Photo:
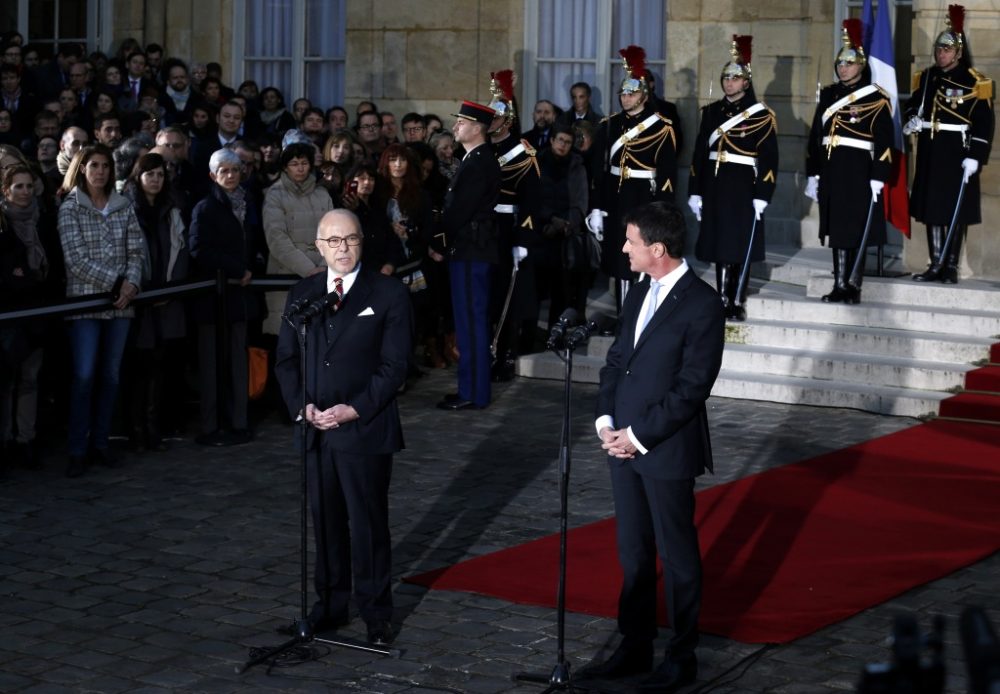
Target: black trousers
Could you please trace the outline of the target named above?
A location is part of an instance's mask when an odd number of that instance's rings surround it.
[[[624,577],[619,603],[618,624],[626,643],[639,644],[651,641],[657,636],[656,618],[657,552],[662,560],[666,606],[673,633],[666,653],[670,659],[681,660],[693,653],[698,643],[698,619],[700,614],[702,571],[697,531],[694,522],[694,479],[662,480],[638,474],[630,464],[618,465],[617,461],[610,466],[616,514],[618,554]]]
[[[391,571],[391,549],[388,518],[388,493],[391,471],[392,456],[346,453],[333,450],[323,438],[318,453],[314,451],[307,467],[307,482],[316,546],[315,586],[318,597],[328,614],[346,613],[352,589],[360,615],[366,621],[392,619]]]

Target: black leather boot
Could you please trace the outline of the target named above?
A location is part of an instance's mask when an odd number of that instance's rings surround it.
[[[843,270],[844,280],[844,297],[843,302],[847,304],[856,304],[860,303],[861,289],[861,285],[863,281],[865,258],[864,252],[859,249],[850,249],[846,251],[846,265]],[[861,253],[861,257],[856,280],[856,284],[851,284],[853,269],[859,253]]]
[[[955,227],[955,229],[951,243],[945,254],[939,278],[942,283],[953,284],[958,284],[958,268],[963,240],[966,232],[966,227]]]
[[[845,300],[847,286],[846,281],[845,273],[850,271],[846,269],[848,251],[845,249],[832,249],[833,261],[834,286],[832,291],[826,295],[822,296],[821,300],[825,303],[839,303]]]
[[[947,231],[945,227],[928,225],[926,228],[930,264],[927,270],[918,274],[914,274],[913,280],[923,282],[936,281],[940,279],[942,267],[942,250],[945,236]]]
[[[729,300],[730,307],[729,317],[736,321],[740,322],[745,321],[746,317],[745,304],[747,289],[746,285],[738,295],[740,275],[742,268],[740,264],[730,264],[728,267],[728,283],[726,292]]]
[[[728,281],[730,273],[729,266],[721,263],[716,263],[716,268],[717,290],[720,296],[726,318],[730,317],[731,313],[731,302],[727,292]]]
[[[633,283],[631,280],[625,279],[617,279],[615,287],[615,295],[617,315],[621,315],[621,313],[625,298]]]

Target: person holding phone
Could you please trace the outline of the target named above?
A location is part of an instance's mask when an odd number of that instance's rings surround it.
[[[355,165],[348,173],[342,202],[344,207],[354,212],[357,216],[363,228],[366,265],[376,271],[386,275],[392,275],[394,271],[404,260],[401,249],[398,244],[390,244],[390,239],[395,237],[385,211],[386,203],[385,183],[381,181],[375,166],[366,159]]]

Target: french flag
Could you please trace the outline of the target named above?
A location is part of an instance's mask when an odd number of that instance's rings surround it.
[[[864,34],[866,43],[865,50],[872,73],[873,80],[889,94],[894,126],[895,140],[890,178],[886,185],[884,201],[886,219],[906,236],[910,238],[910,220],[907,184],[907,159],[904,147],[897,88],[892,35],[889,14],[892,3],[887,0],[879,0],[877,13],[873,23],[872,0],[864,0],[863,10]]]

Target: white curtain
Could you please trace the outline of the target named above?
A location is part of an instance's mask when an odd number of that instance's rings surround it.
[[[629,45],[639,45],[645,49],[648,68],[657,79],[657,90],[661,96],[664,79],[662,62],[665,57],[665,33],[664,4],[663,0],[613,0],[612,49],[611,94],[616,94],[619,85],[624,76],[621,58],[617,51]]]
[[[597,41],[597,24],[600,13],[601,0],[543,0],[539,3],[537,60],[538,78],[537,92],[539,99],[548,99],[564,108],[569,108],[569,89],[574,82],[583,81],[593,85],[596,81],[598,52]],[[530,127],[530,117],[525,119],[523,127]],[[533,108],[533,104],[525,104],[521,110]],[[569,62],[565,59],[583,60],[587,62]]]
[[[345,0],[246,0],[244,60],[246,78],[255,80],[261,88],[273,86],[281,91],[288,106],[297,98],[304,96],[317,106],[324,109],[342,103],[344,90],[345,22]],[[292,68],[300,63],[304,66],[300,73]],[[296,36],[296,26],[302,26],[302,35]],[[296,12],[301,12],[300,23],[296,22]]]
[[[322,60],[310,60],[305,67],[305,93],[313,104],[325,109],[335,105],[342,105],[344,90],[344,62],[346,51],[346,2],[342,0],[306,0],[306,39],[305,56],[309,58],[318,58]]]
[[[275,87],[283,94],[288,108],[298,95],[289,92],[292,87],[292,25],[293,21],[292,0],[246,0],[246,25],[244,53],[246,79],[254,79],[260,88]]]

